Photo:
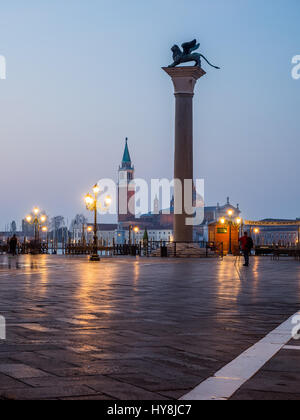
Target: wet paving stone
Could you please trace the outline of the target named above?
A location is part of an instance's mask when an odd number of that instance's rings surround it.
[[[300,380],[300,355],[298,351],[287,350],[283,348],[280,352],[275,355],[257,374],[243,385],[235,394],[231,399],[234,400],[300,400],[300,392],[299,388]]]
[[[66,397],[73,397],[92,396],[96,393],[88,387],[84,386],[67,386],[69,387],[61,386],[56,387],[34,388],[19,389],[11,390],[8,392],[3,392],[1,396],[7,399],[22,400],[27,400],[60,399]]]
[[[87,258],[55,256],[24,256],[14,260],[0,255],[0,314],[7,319],[7,341],[0,341],[0,397],[15,399],[178,399],[257,342],[300,309],[300,264],[292,260],[275,262],[267,258],[253,258],[250,270],[235,266],[235,259],[215,260],[174,260],[119,258],[102,260],[99,264],[90,264]],[[286,356],[270,361],[263,372],[267,376],[257,379],[251,389],[241,388],[241,395],[248,396],[263,392],[262,397],[273,393],[293,397],[298,394],[296,387],[299,371],[291,371],[291,362],[299,365],[300,352],[286,350]],[[283,380],[288,382],[287,387],[280,386]]]
[[[47,373],[42,371],[20,363],[21,364],[15,364],[12,363],[8,364],[0,364],[0,373],[6,374],[6,375],[16,379],[21,379],[39,377],[49,376]]]

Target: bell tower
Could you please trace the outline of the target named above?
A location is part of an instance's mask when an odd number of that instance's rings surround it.
[[[118,187],[118,218],[119,222],[127,222],[135,218],[135,207],[134,203],[135,187],[132,182],[134,179],[134,167],[132,164],[131,158],[128,145],[128,138],[126,138],[125,144],[125,148],[121,164],[119,168]]]

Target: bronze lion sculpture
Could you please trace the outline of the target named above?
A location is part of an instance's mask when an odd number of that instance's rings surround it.
[[[193,51],[195,51],[200,48],[200,43],[197,43],[197,40],[193,40],[193,41],[182,44],[182,47],[183,51],[180,49],[178,45],[174,45],[171,50],[172,50],[173,54],[173,58],[174,62],[169,66],[169,68],[173,68],[183,63],[191,62],[195,61],[195,66],[197,66],[201,67],[201,58],[202,58],[212,67],[217,69],[221,69],[220,68],[211,64],[206,58],[206,57],[199,53],[193,53]]]

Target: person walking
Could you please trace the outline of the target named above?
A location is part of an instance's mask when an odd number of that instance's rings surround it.
[[[242,251],[245,259],[245,263],[244,265],[245,267],[249,267],[249,263],[251,251],[254,246],[254,244],[252,239],[249,235],[248,237],[248,232],[245,232],[243,237],[239,238],[239,241],[241,244]]]
[[[17,249],[18,241],[16,235],[12,235],[14,236],[10,239],[9,244],[9,248],[10,254],[12,254],[14,256],[18,255],[17,254]]]

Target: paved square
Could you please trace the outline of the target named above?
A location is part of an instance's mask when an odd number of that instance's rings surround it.
[[[249,271],[233,258],[221,260],[175,260],[119,258],[103,260],[99,263],[90,263],[86,258],[51,256],[10,258],[0,255],[0,314],[7,319],[7,341],[0,341],[0,394],[1,398],[34,399],[179,399],[227,365],[300,310],[300,263],[292,260],[272,261],[268,258],[253,258]],[[293,366],[299,366],[300,351],[282,349],[256,376],[242,386],[232,398],[264,398],[268,394],[273,398],[300,399],[299,382],[299,370],[293,371]],[[300,346],[293,339],[288,346]],[[278,381],[288,383],[287,387],[278,385]]]

